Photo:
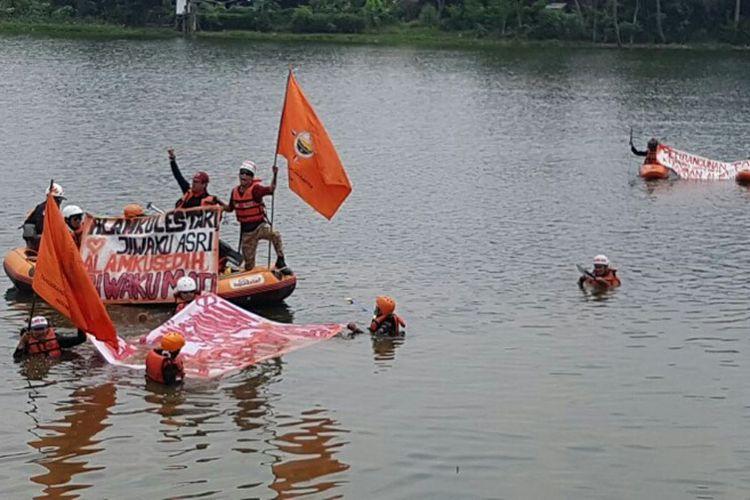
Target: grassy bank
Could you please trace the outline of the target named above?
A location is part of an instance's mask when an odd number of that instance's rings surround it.
[[[79,38],[146,39],[170,38],[181,35],[172,29],[156,28],[132,28],[100,23],[76,23],[70,22],[58,23],[15,21],[0,21],[0,33],[15,35],[37,35],[55,37],[72,38],[81,37]]]
[[[196,38],[211,39],[243,40],[253,42],[303,43],[304,42],[367,45],[406,46],[470,50],[515,47],[618,48],[614,43],[607,44],[578,41],[544,40],[533,40],[510,38],[479,37],[469,32],[448,32],[434,29],[404,26],[393,26],[378,32],[369,32],[352,34],[338,33],[324,33],[302,34],[285,32],[229,31],[203,31],[196,34]],[[0,21],[0,34],[46,36],[68,38],[135,39],[161,39],[179,37],[183,34],[168,28],[131,28],[109,24],[68,22],[62,23],[9,21]],[[715,42],[696,44],[669,44],[665,45],[647,44],[624,45],[622,49],[685,49],[736,50],[749,48]]]

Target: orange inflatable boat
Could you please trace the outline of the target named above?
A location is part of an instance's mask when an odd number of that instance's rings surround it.
[[[742,170],[738,171],[735,177],[735,181],[739,184],[745,186],[750,186],[750,170]]]
[[[669,169],[661,164],[654,163],[652,164],[642,164],[639,170],[639,174],[643,179],[648,180],[654,180],[667,179],[669,176]]]
[[[270,270],[264,267],[256,267],[252,270],[221,275],[216,293],[226,299],[238,303],[250,303],[254,304],[279,302],[291,295],[296,286],[296,275],[283,275],[275,270]],[[22,291],[31,291],[36,257],[36,253],[24,247],[19,247],[9,251],[4,258],[3,265],[5,272],[17,288]]]

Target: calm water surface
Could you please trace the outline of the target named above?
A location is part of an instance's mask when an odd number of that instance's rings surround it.
[[[344,301],[352,296],[368,306],[377,293],[393,293],[410,325],[404,343],[335,339],[219,381],[189,383],[177,390],[146,388],[141,374],[105,365],[87,345],[54,367],[13,363],[10,355],[29,305],[3,276],[0,312],[2,436],[0,482],[3,497],[286,498],[307,495],[323,498],[746,498],[750,496],[750,408],[748,224],[750,193],[731,182],[643,184],[636,176],[638,161],[627,150],[628,127],[633,124],[641,147],[652,132],[677,147],[728,161],[747,157],[750,104],[750,53],[738,52],[503,49],[491,52],[455,52],[396,48],[232,43],[209,41],[71,41],[22,38],[0,38],[0,216],[0,248],[19,245],[21,218],[40,200],[50,176],[65,186],[69,200],[96,214],[113,213],[129,202],[173,204],[178,194],[166,160],[165,148],[174,147],[187,175],[198,168],[210,171],[212,192],[227,198],[241,160],[272,161],[287,65],[295,64],[299,81],[329,128],[355,189],[332,223],[320,218],[284,187],[276,199],[276,218],[300,284],[285,306],[259,311],[275,320],[299,322],[366,321],[367,315]],[[597,300],[578,292],[575,267],[603,251],[621,271],[623,288]],[[148,321],[138,322],[138,309],[112,308],[112,314],[123,336],[139,336],[168,317],[166,312],[148,310]],[[236,222],[224,229],[234,239]]]

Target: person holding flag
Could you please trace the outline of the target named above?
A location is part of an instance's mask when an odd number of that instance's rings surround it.
[[[224,211],[230,212],[234,211],[240,224],[240,248],[243,254],[245,265],[245,270],[251,270],[255,267],[257,247],[260,240],[267,240],[272,243],[277,256],[275,268],[283,274],[291,275],[292,271],[287,266],[284,255],[282,239],[280,233],[270,227],[263,198],[275,193],[278,169],[277,165],[273,165],[273,180],[269,186],[263,186],[260,179],[255,177],[256,165],[248,159],[241,166],[239,170],[239,185],[235,186],[230,195],[230,200]]]
[[[70,348],[81,344],[86,341],[85,333],[79,328],[75,337],[65,336],[60,336],[55,329],[50,326],[47,319],[42,316],[34,316],[30,322],[30,328],[24,328],[21,332],[22,336],[13,354],[14,361],[17,361],[26,356],[43,356],[48,358],[57,359],[61,357],[63,348]]]
[[[119,346],[115,328],[81,258],[79,250],[71,237],[58,205],[54,200],[55,193],[49,190],[44,217],[44,228],[41,238],[32,286],[35,293],[71,321],[78,329],[91,334],[97,339],[107,343],[117,352]]]

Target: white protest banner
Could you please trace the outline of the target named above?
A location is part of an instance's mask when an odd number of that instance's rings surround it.
[[[85,265],[101,298],[107,303],[154,303],[173,302],[174,288],[180,277],[190,276],[197,282],[199,292],[204,291],[215,292],[218,281],[219,228],[221,217],[221,209],[217,207],[199,207],[186,210],[176,210],[162,214],[135,218],[85,216],[80,250]]]

